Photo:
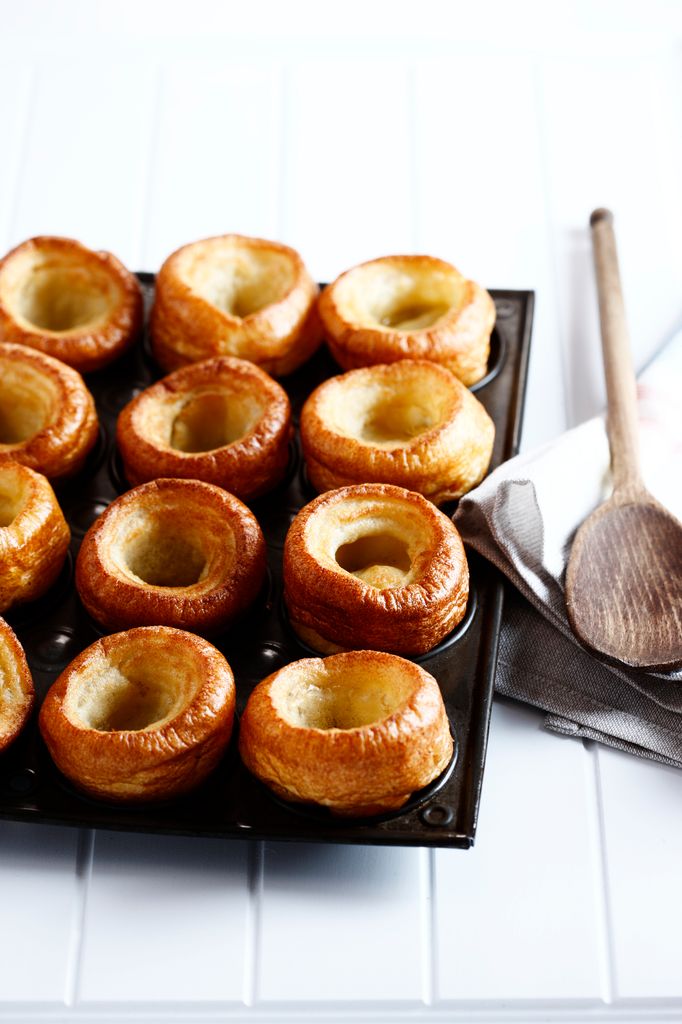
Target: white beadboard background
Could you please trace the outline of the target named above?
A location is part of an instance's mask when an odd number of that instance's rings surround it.
[[[236,231],[280,239],[299,249],[315,277],[328,280],[359,260],[399,251],[422,251],[442,256],[490,287],[531,288],[538,293],[523,447],[541,444],[602,406],[603,392],[587,221],[592,207],[614,208],[633,345],[640,365],[665,339],[682,315],[682,5],[671,2],[487,3],[255,0],[251,3],[0,0],[0,249],[37,233],[61,233],[114,252],[131,268],[154,270],[174,247],[208,234]],[[0,1019],[15,1022],[208,1022],[681,1021],[682,1015],[682,775],[674,770],[542,731],[540,717],[530,709],[495,701],[476,847],[471,852],[256,843],[130,835],[0,822]]]

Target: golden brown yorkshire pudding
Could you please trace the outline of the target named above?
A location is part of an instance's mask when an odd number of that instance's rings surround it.
[[[28,240],[14,249],[0,261],[0,341],[23,344],[40,350],[59,359],[83,373],[99,369],[118,357],[132,343],[142,326],[143,306],[141,291],[136,279],[111,253],[91,251],[77,241],[58,237],[42,236]]]
[[[18,736],[30,714],[34,701],[34,689],[31,675],[23,649],[12,629],[4,620],[0,617],[0,751],[2,751]]]
[[[207,239],[182,247],[168,258],[157,275],[155,298],[151,320],[152,345],[155,358],[164,369],[169,370],[218,355],[231,355],[250,360],[275,376],[288,374],[310,357],[322,339],[315,312],[315,301],[318,290],[297,252],[287,246],[259,239],[230,234]]]
[[[250,771],[282,798],[326,806],[337,815],[360,816],[398,810],[414,792],[429,784],[445,770],[453,755],[453,742],[437,680],[415,664],[389,654],[372,651],[356,651],[322,659],[304,659],[288,665],[261,682],[251,694],[240,723],[239,749],[243,761]]]
[[[130,402],[118,417],[117,441],[128,480],[134,485],[160,476],[197,479],[219,485],[244,500],[252,499],[277,485],[287,469],[292,431],[289,399],[283,389],[253,363],[224,356],[182,368],[144,391]]]
[[[36,599],[45,593],[53,584],[61,571],[70,542],[70,532],[54,493],[46,477],[18,463],[0,461],[0,613],[15,605]]]
[[[80,470],[98,435],[98,421],[94,401],[80,374],[63,363],[35,349],[8,343],[0,343],[0,462],[17,461],[53,479],[71,476]]]
[[[235,704],[235,689],[232,671],[222,654],[206,640],[189,633],[161,626],[134,629],[102,638],[82,652],[55,681],[44,700],[39,717],[40,729],[49,751],[59,770],[81,790],[100,799],[130,802],[168,799],[196,787],[215,768],[231,736]]]
[[[194,480],[159,479],[139,486],[116,499],[89,529],[83,540],[76,563],[76,587],[87,612],[107,630],[112,631],[138,625],[164,624],[211,635],[221,629],[249,607],[259,592],[265,573],[265,541],[255,516],[237,498],[217,486]]]
[[[450,263],[432,257],[412,255],[384,257],[361,264],[347,271],[321,293],[318,306],[323,332],[333,356],[344,369],[391,362],[405,358],[430,360],[446,366],[466,385],[474,384],[486,374],[491,333],[495,320],[495,306],[487,290],[463,277]]]
[[[494,424],[479,401],[446,368],[424,360],[402,360],[395,363],[358,369],[325,381],[310,395],[302,410],[300,424],[301,438],[309,479],[318,492],[366,481],[391,483],[420,493],[438,505],[462,495],[482,480],[489,465],[494,439]]]
[[[372,649],[404,654],[424,654],[442,640],[464,616],[468,595],[468,566],[462,542],[450,519],[417,493],[386,484],[364,484],[333,490],[320,496],[300,511],[287,534],[284,550],[284,595],[291,626],[305,643],[324,654],[350,649]]]

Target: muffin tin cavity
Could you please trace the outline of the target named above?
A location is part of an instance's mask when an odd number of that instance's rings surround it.
[[[490,350],[486,373],[482,379],[475,383],[469,386],[469,390],[473,393],[482,398],[479,393],[491,383],[501,372],[504,366],[507,353],[507,345],[505,339],[505,334],[499,327],[495,327],[492,332],[490,340]]]
[[[65,627],[58,629],[38,626],[27,630],[25,635],[29,664],[32,670],[49,673],[60,671],[81,651],[82,645],[73,628]]]
[[[67,550],[63,565],[54,583],[40,598],[23,604],[17,604],[5,612],[4,616],[11,625],[17,630],[21,640],[24,644],[23,635],[19,629],[30,624],[44,622],[47,617],[51,619],[55,615],[55,611],[70,593],[73,585],[74,567],[74,561],[71,550]],[[30,662],[33,652],[30,643],[24,646]],[[76,648],[73,653],[78,653]]]

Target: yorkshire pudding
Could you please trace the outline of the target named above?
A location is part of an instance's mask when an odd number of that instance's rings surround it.
[[[133,485],[162,476],[203,480],[223,487],[246,501],[272,488],[282,479],[288,464],[290,439],[292,432],[289,400],[283,389],[253,363],[231,357],[218,357],[179,370],[145,390],[128,404],[119,416],[117,427],[117,441],[128,480]]]
[[[56,766],[76,787],[99,799],[130,802],[168,799],[196,787],[215,768],[231,736],[235,704],[235,689],[232,671],[222,654],[206,640],[176,629],[157,626],[135,629],[102,638],[82,652],[55,681],[44,700],[39,717],[40,730]]]
[[[284,550],[284,597],[291,625],[300,638],[314,650],[327,654],[349,649],[373,649],[413,655],[424,653],[441,641],[464,616],[468,595],[468,566],[462,542],[450,519],[417,493],[386,484],[363,484],[326,492],[302,509],[287,533]]]
[[[268,241],[231,234],[207,239],[181,247],[167,259],[157,275],[155,297],[151,319],[152,347],[155,358],[166,371],[218,355],[232,355],[252,361],[274,376],[288,374],[310,357],[322,338],[314,309],[318,288],[308,273],[298,253],[289,247]]]
[[[318,492],[362,482],[386,482],[417,491],[438,505],[464,494],[483,479],[490,461],[494,438],[494,424],[479,401],[446,368],[424,360],[402,360],[395,363],[362,368],[325,381],[310,395],[303,408],[300,423],[301,438],[309,479]]]
[[[87,612],[109,632],[137,625],[165,624],[205,634],[217,633],[250,605],[257,596],[265,574],[265,540],[255,517],[237,498],[218,487],[195,480],[160,479],[139,486],[116,499],[93,524],[84,537],[76,563],[76,587]]]
[[[495,306],[487,290],[463,277],[450,263],[432,257],[412,255],[385,257],[361,264],[345,272],[320,295],[318,306],[323,332],[333,356],[344,370],[405,359],[426,359],[443,364],[466,385],[474,384],[486,374],[491,334],[495,319]]]
[[[0,595],[0,613],[17,604],[33,600],[43,595],[53,584],[61,571],[70,542],[70,532],[54,493],[46,477],[17,462],[0,462]]]
[[[28,240],[14,249],[0,261],[0,341],[19,343],[46,352],[84,373],[99,369],[114,360],[132,343],[142,326],[143,306],[141,291],[136,279],[111,253],[91,251],[76,240],[57,237],[42,236]]]
[[[0,343],[0,462],[17,461],[53,479],[71,476],[79,471],[97,439],[98,421],[94,401],[80,374],[63,363],[35,349],[8,343]]]
[[[393,655],[371,651],[356,651],[323,659],[311,658],[292,663],[265,679],[253,690],[241,719],[239,745],[242,760],[249,770],[283,799],[324,805],[337,815],[360,816],[398,810],[412,794],[440,776],[453,756],[453,741],[437,681],[419,666]]]
[[[0,617],[0,752],[4,750],[20,733],[31,711],[34,701],[34,689],[31,675],[23,649],[12,629],[4,620]]]

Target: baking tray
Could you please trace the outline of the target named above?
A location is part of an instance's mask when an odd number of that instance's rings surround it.
[[[465,619],[439,646],[417,660],[440,684],[455,740],[455,758],[441,778],[415,795],[398,813],[369,819],[337,820],[325,811],[287,804],[276,798],[243,768],[236,750],[236,734],[216,771],[199,789],[177,800],[134,807],[107,804],[81,795],[54,767],[37,729],[37,707],[59,672],[83,649],[103,634],[81,606],[73,582],[75,557],[86,529],[116,496],[129,488],[114,443],[116,415],[133,396],[163,375],[154,362],[146,334],[133,349],[110,367],[88,376],[87,383],[96,400],[100,419],[99,440],[79,476],[54,488],[72,532],[70,552],[60,578],[44,598],[10,612],[6,616],[24,646],[36,687],[36,710],[22,735],[0,758],[0,818],[86,827],[200,836],[469,848],[474,841],[486,750],[503,596],[501,577],[495,569],[470,551],[471,594]],[[316,496],[307,481],[298,438],[292,442],[288,475],[277,489],[250,504],[268,541],[268,578],[261,594],[245,621],[212,640],[227,658],[236,676],[238,716],[255,684],[285,663],[311,654],[288,626],[282,597],[281,560],[286,531],[300,507]],[[473,388],[497,425],[492,467],[516,454],[520,437],[533,308],[532,291],[491,291],[498,312],[487,376]],[[291,397],[295,424],[306,396],[323,379],[340,371],[324,347],[303,367],[282,382]],[[147,313],[153,297],[154,275],[140,273]]]

